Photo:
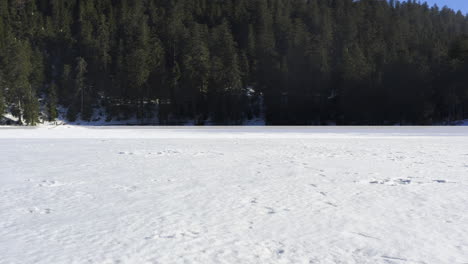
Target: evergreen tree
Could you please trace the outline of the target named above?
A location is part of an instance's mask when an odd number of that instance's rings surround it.
[[[212,57],[213,65],[212,69],[213,83],[212,87],[218,91],[225,92],[239,93],[241,88],[241,74],[239,66],[239,62],[236,44],[231,33],[227,22],[225,20],[222,24],[213,29],[212,36],[213,44],[211,49],[212,51]]]
[[[92,106],[90,105],[88,93],[89,93],[86,75],[88,71],[88,65],[86,61],[81,57],[76,58],[75,77],[75,88],[77,96],[80,98],[80,111],[82,120],[90,120],[92,113]]]
[[[2,78],[0,74],[0,118],[2,117],[5,111],[5,99],[3,95],[4,91],[3,93]]]
[[[206,40],[208,33],[206,28],[198,24],[193,24],[191,29],[192,35],[188,40],[182,58],[182,63],[183,67],[181,79],[184,95],[180,95],[179,97],[184,96],[186,101],[190,102],[185,115],[193,117],[200,115],[207,116],[207,111],[205,106],[208,93],[208,89],[210,77],[210,52]]]
[[[58,115],[57,106],[58,102],[57,97],[57,87],[55,83],[52,83],[49,87],[48,92],[47,105],[48,119],[49,121],[53,121],[57,119]]]
[[[22,113],[24,114],[24,119],[27,125],[35,126],[39,120],[39,103],[37,97],[35,93],[32,89],[29,89],[25,95],[23,99],[23,102],[24,108]]]
[[[8,93],[8,97],[11,103],[12,101],[11,107],[13,115],[19,118],[19,123],[22,124],[24,122],[29,125],[35,125],[38,119],[38,115],[39,111],[38,106],[38,100],[31,84],[30,80],[33,70],[33,66],[31,61],[32,53],[31,47],[27,41],[18,40],[13,42],[12,42],[8,49],[11,55],[11,56],[7,58],[6,67],[6,77],[7,87],[9,87]]]
[[[76,65],[74,71],[74,77],[73,84],[70,80],[68,83],[72,84],[74,89],[73,96],[71,99],[71,104],[67,112],[67,119],[74,122],[77,118],[77,114],[81,112],[81,120],[90,120],[92,113],[92,107],[88,103],[90,102],[87,100],[88,94],[88,89],[86,75],[88,70],[87,69],[88,65],[84,58],[78,57],[76,60]],[[69,73],[69,69],[66,69],[66,75],[65,79],[70,78]]]
[[[213,44],[211,48],[211,71],[210,75],[211,79],[209,91],[210,95],[210,104],[215,114],[215,120],[222,122],[224,119],[239,120],[241,117],[241,109],[234,109],[234,105],[239,105],[239,101],[242,89],[242,75],[239,66],[239,62],[237,48],[227,22],[225,20],[222,24],[214,28],[211,36]]]

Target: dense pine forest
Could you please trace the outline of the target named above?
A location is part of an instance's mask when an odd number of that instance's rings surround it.
[[[20,123],[34,125],[40,120],[55,120],[59,109],[66,109],[67,120],[91,120],[98,108],[109,120],[135,118],[141,120],[155,117],[160,124],[176,124],[180,120],[194,120],[196,124],[238,124],[263,114],[267,124],[435,124],[468,118],[468,17],[459,12],[414,1],[354,0],[0,0],[0,113],[8,113],[19,118]]]

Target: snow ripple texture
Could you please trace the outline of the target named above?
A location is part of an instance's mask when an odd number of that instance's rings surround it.
[[[167,129],[89,129],[78,127],[31,129],[0,129],[0,264],[59,263],[323,263],[435,263],[459,264],[468,263],[468,129],[448,128],[432,130],[414,128],[409,130],[380,129],[374,133],[372,129],[282,130],[261,129],[255,130],[230,129],[202,131]]]

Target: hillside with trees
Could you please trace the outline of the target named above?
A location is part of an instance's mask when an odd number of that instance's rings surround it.
[[[34,125],[40,120],[56,120],[59,106],[66,109],[67,120],[91,120],[95,109],[104,109],[107,119],[157,118],[160,124],[176,124],[178,120],[195,120],[195,124],[205,124],[207,120],[216,124],[239,124],[264,112],[267,124],[315,125],[331,123],[342,124],[432,124],[468,118],[468,16],[447,8],[431,7],[418,1],[350,0],[0,0],[0,113],[10,113],[20,119],[20,123]]]

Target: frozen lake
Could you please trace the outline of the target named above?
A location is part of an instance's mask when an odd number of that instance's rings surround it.
[[[415,263],[456,264],[468,263],[468,127],[358,128],[156,128],[118,127],[112,128],[60,126],[35,128],[0,128],[0,263],[45,263],[360,263]]]

